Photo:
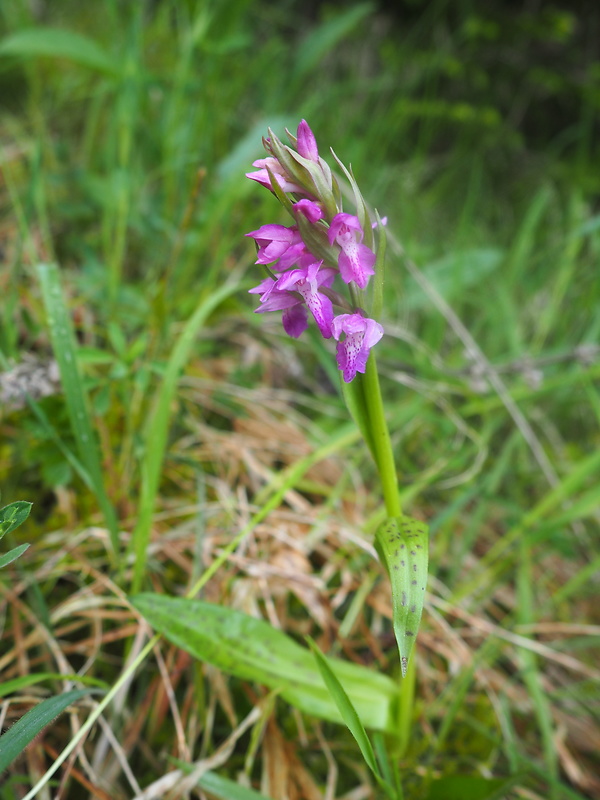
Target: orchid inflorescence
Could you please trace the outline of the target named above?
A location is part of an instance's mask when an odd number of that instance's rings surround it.
[[[258,171],[247,173],[248,177],[272,191],[294,219],[294,225],[267,224],[245,235],[255,239],[258,250],[256,263],[266,267],[268,276],[249,292],[260,295],[260,305],[256,312],[281,311],[284,331],[296,339],[308,328],[308,311],[312,315],[323,337],[337,340],[337,363],[346,383],[353,380],[357,372],[364,373],[370,350],[383,336],[383,326],[367,316],[364,306],[369,300],[365,292],[371,277],[383,269],[385,242],[383,224],[379,218],[372,220],[351,172],[332,154],[352,185],[356,201],[356,215],[343,212],[340,188],[327,163],[319,155],[315,137],[306,121],[301,120],[296,137],[286,131],[293,147],[285,145],[269,130],[269,138],[262,138],[268,157],[253,162]],[[338,275],[349,288],[350,301],[332,288]],[[344,312],[335,315],[334,308]]]

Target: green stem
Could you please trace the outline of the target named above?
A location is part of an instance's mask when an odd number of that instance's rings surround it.
[[[397,476],[390,436],[385,416],[378,375],[375,357],[372,352],[367,362],[366,371],[362,379],[368,412],[368,424],[371,431],[371,437],[374,445],[377,465],[381,481],[383,495],[388,517],[398,517],[402,515]]]

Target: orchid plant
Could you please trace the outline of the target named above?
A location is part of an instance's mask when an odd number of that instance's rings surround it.
[[[385,220],[369,210],[351,171],[330,151],[354,192],[355,214],[344,211],[341,188],[327,161],[320,157],[316,139],[307,121],[301,120],[295,136],[286,130],[291,146],[286,145],[270,130],[263,143],[268,156],[252,163],[257,169],[246,176],[271,191],[291,216],[293,225],[266,224],[246,235],[256,242],[258,263],[266,272],[265,278],[249,292],[260,296],[256,314],[281,310],[283,328],[293,339],[303,335],[312,316],[323,338],[335,340],[343,397],[371,452],[379,473],[387,517],[375,534],[375,545],[391,579],[394,629],[399,649],[402,675],[407,676],[409,659],[421,619],[427,574],[428,540],[426,524],[402,514],[394,456],[383,404],[373,347],[383,338],[384,328],[378,320],[382,311],[386,245]]]

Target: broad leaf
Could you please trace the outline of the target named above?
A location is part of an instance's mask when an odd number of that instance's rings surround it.
[[[275,629],[266,622],[235,610],[196,600],[145,593],[133,597],[131,602],[153,627],[178,647],[236,677],[261,683],[280,692],[282,698],[307,713],[340,723],[343,719],[327,688],[310,652],[281,631]],[[356,664],[331,659],[329,663],[343,683],[363,725],[367,727],[392,732],[396,729],[395,716],[399,701],[399,687],[388,677]]]
[[[11,532],[24,522],[28,517],[32,507],[32,503],[24,501],[16,501],[0,509],[0,539],[6,534]]]
[[[399,650],[402,675],[406,675],[409,660],[419,628],[422,612],[427,579],[428,557],[428,528],[425,523],[407,516],[389,518],[377,529],[375,540],[377,549],[389,574],[392,591],[393,623],[395,635]]]

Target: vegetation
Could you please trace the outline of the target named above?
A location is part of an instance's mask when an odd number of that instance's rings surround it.
[[[2,265],[0,269],[0,500],[23,516],[6,518],[0,558],[19,548],[0,571],[0,722],[1,798],[199,798],[376,798],[390,785],[407,799],[600,797],[598,546],[600,486],[600,218],[598,214],[598,8],[580,14],[566,1],[535,13],[496,2],[477,9],[470,3],[357,4],[188,0],[21,2],[0,5]],[[384,517],[374,465],[345,409],[331,344],[308,332],[296,342],[284,335],[278,315],[254,315],[251,289],[260,279],[252,242],[242,235],[267,221],[286,223],[275,199],[245,179],[267,129],[293,131],[304,117],[323,148],[351,164],[366,200],[387,217],[388,265],[378,362],[405,512],[424,517],[430,530],[428,591],[413,659],[415,684],[401,680],[389,583],[372,545]],[[197,597],[198,615],[188,622],[179,612],[183,596]],[[28,741],[51,721],[16,760],[13,727]],[[42,708],[28,739],[19,719]],[[359,714],[352,717],[329,663]],[[331,659],[311,654],[307,636]]]

